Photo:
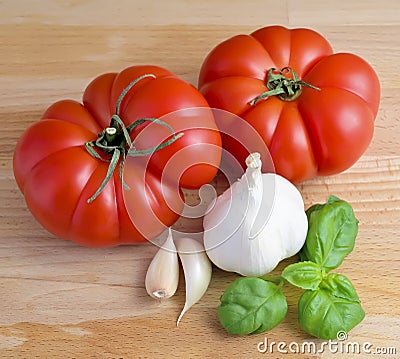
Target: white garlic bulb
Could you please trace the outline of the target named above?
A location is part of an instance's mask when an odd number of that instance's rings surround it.
[[[261,162],[259,153],[252,153],[246,160],[247,168],[246,173],[212,203],[203,220],[204,232],[204,245],[208,256],[215,265],[226,271],[236,272],[245,276],[261,276],[273,270],[282,259],[292,256],[298,252],[304,244],[308,228],[308,223],[301,194],[294,185],[281,176],[271,173],[261,173]]]

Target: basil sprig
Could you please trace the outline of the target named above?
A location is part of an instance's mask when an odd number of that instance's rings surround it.
[[[232,283],[221,297],[221,303],[218,309],[218,316],[223,327],[231,334],[241,334],[260,333],[271,329],[279,324],[285,318],[287,311],[287,302],[282,290],[283,284],[287,282],[305,290],[298,301],[298,321],[303,330],[312,335],[322,339],[334,339],[340,331],[348,332],[363,320],[365,314],[361,306],[359,298],[352,284],[348,278],[343,275],[328,272],[340,266],[347,255],[353,250],[358,230],[358,221],[355,217],[352,207],[346,202],[334,196],[330,196],[325,204],[318,204],[311,207],[306,211],[309,223],[308,231],[305,243],[300,252],[301,262],[291,264],[284,269],[280,277],[242,277]]]

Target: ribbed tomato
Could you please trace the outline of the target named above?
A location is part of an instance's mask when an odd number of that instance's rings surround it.
[[[90,83],[83,94],[83,104],[70,100],[62,100],[51,105],[40,120],[29,127],[19,140],[14,153],[14,176],[30,210],[39,222],[48,230],[58,236],[91,247],[103,247],[142,242],[155,237],[178,219],[184,204],[182,200],[183,196],[179,187],[196,188],[211,181],[218,169],[221,153],[221,139],[212,114],[203,96],[191,85],[167,70],[156,66],[132,66],[119,73],[109,73],[99,76]]]
[[[372,140],[375,120],[380,102],[380,85],[376,73],[368,63],[356,55],[348,53],[333,53],[331,46],[325,38],[313,30],[303,28],[289,29],[279,26],[270,26],[258,30],[249,35],[241,35],[235,36],[217,45],[206,58],[202,66],[199,78],[199,88],[211,106],[229,111],[239,116],[253,126],[262,138],[269,150],[275,165],[276,172],[294,182],[298,182],[320,175],[329,175],[341,172],[354,164],[365,151]],[[224,128],[223,146],[242,163],[253,145],[228,136],[232,129]]]

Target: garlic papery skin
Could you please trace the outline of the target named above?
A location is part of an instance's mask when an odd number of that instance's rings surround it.
[[[304,244],[308,228],[308,221],[304,209],[304,203],[300,193],[293,184],[281,176],[273,173],[261,173],[261,162],[259,153],[253,153],[246,158],[247,169],[243,176],[233,184],[211,204],[203,220],[204,234],[204,244],[208,256],[214,264],[225,271],[236,272],[245,276],[262,276],[273,270],[281,260],[296,254]]]
[[[177,320],[177,326],[178,326],[184,314],[196,303],[203,297],[210,283],[212,274],[212,265],[205,252],[204,247],[200,242],[192,238],[185,237],[175,238],[175,243],[182,265],[185,278],[186,299],[184,307]]]
[[[169,229],[168,236],[166,240],[155,255],[150,264],[147,271],[145,281],[146,292],[152,297],[156,299],[167,299],[174,295],[178,287],[179,275],[179,264],[177,252],[172,235],[170,227]]]

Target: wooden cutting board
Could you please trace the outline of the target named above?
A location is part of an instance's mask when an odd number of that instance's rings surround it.
[[[221,328],[216,315],[220,294],[237,276],[214,268],[212,281],[206,295],[186,314],[178,328],[175,323],[185,299],[183,279],[176,295],[168,301],[158,302],[148,297],[144,288],[144,275],[156,248],[150,244],[103,249],[88,249],[53,237],[33,219],[13,179],[12,156],[16,141],[27,127],[39,118],[47,106],[61,98],[80,99],[83,89],[93,77],[101,73],[120,70],[132,64],[155,64],[168,68],[195,85],[201,62],[214,45],[235,34],[250,32],[261,26],[275,24],[293,27],[310,27],[324,34],[336,50],[356,53],[366,59],[376,70],[381,80],[382,98],[373,141],[366,153],[351,169],[339,175],[311,180],[298,186],[307,207],[316,202],[323,202],[332,193],[351,203],[360,222],[360,228],[355,249],[342,265],[339,271],[352,279],[366,312],[365,320],[349,333],[348,342],[371,343],[370,351],[390,352],[395,349],[398,353],[378,356],[395,358],[400,355],[399,263],[400,175],[399,137],[400,133],[400,70],[400,4],[397,0],[320,2],[310,0],[298,1],[284,0],[277,2],[261,0],[245,2],[223,0],[202,2],[177,0],[167,1],[27,1],[2,0],[0,4],[0,115],[2,127],[0,134],[0,301],[0,358],[105,358],[202,357],[251,358],[261,356],[266,342],[285,342],[288,353],[280,353],[275,345],[265,354],[271,357],[309,357],[311,353],[295,354],[289,351],[289,343],[313,342],[318,346],[323,341],[313,339],[301,331],[297,323],[296,290],[287,290],[289,309],[287,317],[279,326],[267,333],[244,337],[230,336]],[[318,357],[339,357],[326,348]],[[278,274],[283,267],[295,259],[285,260],[274,272]],[[189,200],[196,201],[197,193],[186,193]],[[213,181],[220,191],[224,184]],[[362,351],[356,357],[367,357]]]

